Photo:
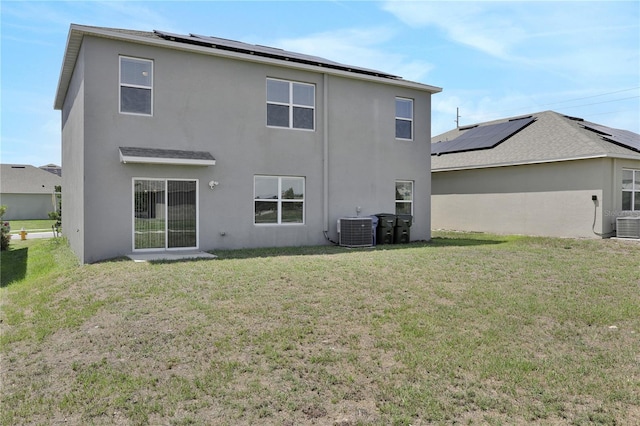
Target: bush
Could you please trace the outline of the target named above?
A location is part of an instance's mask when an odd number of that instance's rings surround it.
[[[6,211],[6,206],[2,205],[4,206],[0,206],[0,251],[4,251],[8,250],[11,236],[10,235],[10,227],[9,222],[2,220],[2,217]]]
[[[61,220],[62,211],[61,200],[61,190],[62,192],[61,186],[57,185],[59,186],[55,186],[56,210],[48,213],[49,218],[56,221],[54,227],[55,231],[58,233],[62,225]]]

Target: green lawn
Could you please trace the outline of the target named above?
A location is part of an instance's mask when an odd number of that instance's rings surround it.
[[[39,232],[52,231],[52,227],[56,221],[47,219],[45,220],[13,220],[9,221],[11,228],[11,234],[18,234],[23,227],[27,232]]]
[[[139,263],[121,259],[78,267],[62,239],[34,240],[12,245],[12,251],[2,253],[1,369],[2,389],[0,419],[2,425],[28,424],[305,425],[544,424],[640,424],[640,243],[611,240],[580,240],[440,233],[429,243],[381,246],[374,249],[349,249],[331,246],[301,248],[219,251],[217,260]]]

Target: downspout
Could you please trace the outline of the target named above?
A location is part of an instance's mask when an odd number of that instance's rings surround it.
[[[323,75],[323,207],[324,235],[328,240],[329,224],[329,208],[328,204],[329,200],[329,151],[329,137],[328,132],[329,128],[328,117],[328,76],[325,72]]]
[[[609,198],[610,215],[605,216],[609,218],[609,227],[613,229],[610,233],[617,237],[617,221],[616,219],[618,215],[615,206],[617,202],[620,208],[622,204],[622,200],[618,200],[617,188],[619,188],[616,184],[616,172],[617,160],[614,156],[612,163],[611,178],[611,195]],[[615,216],[611,219],[612,214]],[[604,213],[602,217],[605,217]]]

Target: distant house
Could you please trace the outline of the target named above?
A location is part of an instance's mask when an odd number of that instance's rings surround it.
[[[48,164],[46,165],[38,167],[41,169],[57,175],[60,176],[62,175],[62,169],[61,167],[56,165],[57,164]]]
[[[629,131],[611,128],[546,110],[539,113],[471,125],[452,130],[432,138],[432,228],[440,229],[548,236],[596,238],[616,235],[616,216],[640,216],[640,135]]]
[[[62,178],[58,175],[30,165],[8,164],[1,164],[0,169],[0,204],[8,206],[6,212],[2,219],[11,220],[44,219],[48,219],[48,213],[55,210],[54,199],[55,186],[62,185]]]
[[[399,210],[413,213],[412,240],[430,239],[430,136],[431,96],[442,89],[378,71],[338,63],[309,55],[213,37],[71,25],[54,106],[62,113],[63,229],[72,249],[84,264],[135,252],[329,244],[329,240],[337,240],[337,220]]]

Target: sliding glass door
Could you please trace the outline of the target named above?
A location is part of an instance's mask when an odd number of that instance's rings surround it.
[[[196,181],[168,180],[167,183],[167,248],[174,248],[197,247],[196,234],[197,226],[196,203]]]
[[[133,222],[133,244],[134,250],[151,249],[194,248],[198,246],[197,237],[197,180],[141,179],[134,179],[133,184]]]

